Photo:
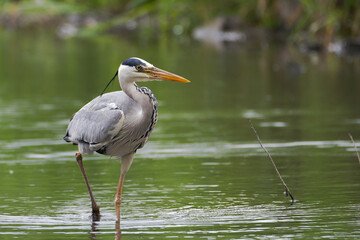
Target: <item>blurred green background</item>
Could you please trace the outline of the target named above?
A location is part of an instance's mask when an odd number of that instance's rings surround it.
[[[188,78],[192,83],[152,82],[141,84],[150,88],[159,101],[159,121],[148,143],[138,152],[125,180],[120,226],[122,239],[293,239],[310,239],[331,238],[360,239],[360,167],[353,145],[348,136],[349,131],[358,143],[360,136],[360,114],[359,1],[263,1],[155,1],[57,1],[36,0],[32,1],[1,1],[0,26],[0,239],[115,239],[115,213],[113,201],[120,172],[120,161],[97,154],[84,156],[84,164],[96,198],[101,208],[102,220],[94,223],[90,220],[91,208],[87,191],[74,157],[77,147],[62,140],[71,115],[102,91],[122,61],[132,56],[138,56],[161,68]],[[290,206],[289,198],[283,195],[284,189],[249,125],[249,117],[273,157],[283,177],[296,199],[295,205]],[[116,92],[120,86],[116,82],[107,90]]]
[[[79,25],[81,35],[101,34],[105,31],[123,33],[127,30],[137,34],[141,34],[142,38],[158,38],[170,35],[182,35],[189,36],[195,28],[208,23],[219,17],[231,17],[236,19],[238,24],[230,27],[245,29],[260,29],[279,34],[284,38],[297,42],[306,40],[320,44],[328,45],[333,38],[359,38],[360,28],[360,4],[358,0],[341,1],[337,0],[320,0],[316,1],[308,0],[247,0],[243,1],[231,0],[200,0],[196,1],[188,0],[123,0],[119,1],[113,0],[65,0],[61,1],[51,0],[4,0],[0,3],[1,11],[1,22],[3,28],[37,28],[45,26],[56,26],[66,18],[75,15],[79,17],[73,23]]]

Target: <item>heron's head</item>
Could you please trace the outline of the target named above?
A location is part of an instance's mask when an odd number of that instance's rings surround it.
[[[119,78],[120,82],[124,81],[127,82],[140,82],[158,80],[167,80],[181,82],[190,82],[190,81],[182,77],[155,67],[153,65],[142,59],[133,57],[124,61],[120,66],[118,70]]]
[[[101,94],[102,95],[111,82],[114,80],[117,75],[119,75],[119,79],[120,85],[132,83],[137,82],[141,82],[159,80],[167,80],[187,83],[191,81],[177,75],[155,67],[153,65],[142,59],[133,57],[124,61],[120,66],[118,70],[115,75],[107,85]]]

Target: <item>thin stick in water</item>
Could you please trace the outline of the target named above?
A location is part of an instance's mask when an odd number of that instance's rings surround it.
[[[350,132],[349,135],[349,136],[354,146],[357,156],[359,163],[360,165],[360,157],[357,147],[353,138]]]
[[[250,119],[249,118],[249,122],[251,126],[251,127],[255,134],[260,145],[267,154],[270,160],[276,171],[276,172],[280,179],[282,183],[285,188],[285,192],[286,196],[290,196],[291,200],[292,200],[291,205],[293,204],[295,200],[294,199],[290,191],[280,174],[270,154],[267,150],[263,145]]]

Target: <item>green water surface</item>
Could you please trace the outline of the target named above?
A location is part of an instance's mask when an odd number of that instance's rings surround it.
[[[111,37],[61,40],[43,33],[5,33],[0,34],[0,239],[112,239],[116,237],[124,239],[280,239],[360,238],[360,166],[348,133],[360,141],[360,58],[317,54],[306,54],[282,44],[248,44],[219,48],[188,40],[169,39],[156,42],[147,42]],[[97,154],[84,157],[84,164],[102,215],[100,222],[92,222],[90,202],[86,188],[74,157],[77,147],[62,141],[69,119],[74,112],[101,92],[122,61],[131,56],[138,56],[161,68],[191,79],[191,84],[168,82],[153,82],[144,84],[152,90],[159,102],[159,120],[149,142],[138,152],[131,168],[126,177],[121,208],[120,231],[116,236],[114,198],[120,172],[120,160]],[[283,194],[284,189],[265,153],[260,147],[248,121],[250,117],[263,142],[270,152],[296,200],[295,205],[290,205],[290,199]],[[108,91],[118,90],[120,85],[116,81]]]

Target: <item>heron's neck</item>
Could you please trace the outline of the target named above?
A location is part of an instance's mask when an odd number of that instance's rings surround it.
[[[140,105],[143,111],[142,112],[143,116],[142,120],[145,124],[149,124],[148,128],[143,136],[147,140],[150,134],[157,122],[158,114],[158,104],[156,99],[154,95],[151,90],[145,87],[141,87],[137,86],[135,82],[133,82],[129,84],[122,84],[120,83],[122,90],[131,98]]]
[[[141,106],[145,107],[154,104],[150,101],[149,100],[149,93],[145,91],[141,91],[144,89],[137,86],[135,82],[131,82],[129,83],[120,83],[122,90],[131,98],[136,102],[140,104]],[[152,94],[150,90],[149,90],[151,94]]]

